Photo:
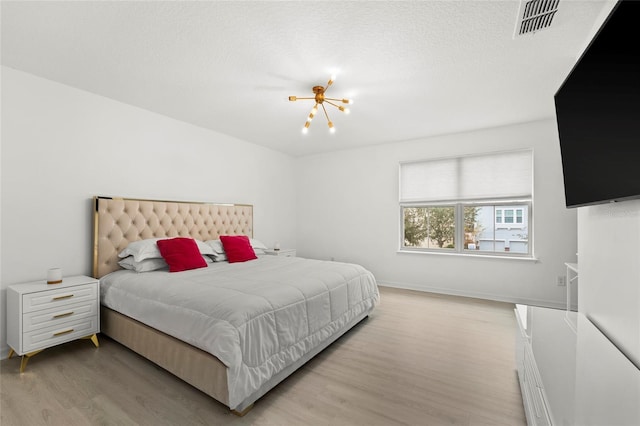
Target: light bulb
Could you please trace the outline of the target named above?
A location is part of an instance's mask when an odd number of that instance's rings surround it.
[[[307,128],[306,126],[302,128],[302,132],[303,134],[307,134],[308,132],[308,126]]]
[[[316,106],[314,106],[311,111],[311,114],[309,114],[313,117],[317,112],[318,111]]]
[[[328,125],[330,133],[335,133],[335,128],[332,122],[330,121],[329,120]]]
[[[346,108],[342,111],[346,114],[349,114],[350,113],[350,109]]]

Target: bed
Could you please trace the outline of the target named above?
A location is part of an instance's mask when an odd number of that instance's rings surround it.
[[[162,270],[140,273],[120,268],[118,254],[135,241],[169,237],[189,237],[201,241],[217,240],[221,235],[245,235],[253,238],[253,209],[251,205],[217,204],[94,197],[94,275],[101,283],[101,332],[150,360],[229,407],[235,414],[244,415],[259,398],[370,314],[380,299],[374,276],[360,265],[298,258],[264,255],[245,263],[212,262],[201,268],[175,273]]]

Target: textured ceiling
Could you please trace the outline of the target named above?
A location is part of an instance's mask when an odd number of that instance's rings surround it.
[[[1,2],[2,34],[2,64],[296,156],[374,144],[392,142],[552,117],[554,94],[601,23],[615,4],[614,0],[562,0],[552,26],[531,35],[513,37],[520,2],[512,1],[358,1],[326,2],[309,1],[115,2]],[[354,98],[350,116],[329,108],[337,133],[329,134],[325,118],[318,114],[306,136],[301,131],[312,102],[288,102],[288,95],[312,96],[311,87],[325,84],[333,71],[338,77],[326,96]]]

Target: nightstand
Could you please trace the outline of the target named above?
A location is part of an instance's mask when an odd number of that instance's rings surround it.
[[[264,250],[265,254],[269,255],[285,257],[295,257],[296,255],[296,249],[282,249],[278,250],[272,249],[266,249],[268,250]]]
[[[86,276],[73,276],[64,278],[61,284],[47,284],[45,280],[12,285],[7,287],[7,342],[10,347],[9,358],[16,354],[22,356],[20,372],[24,372],[29,358],[47,348],[81,338],[91,339],[95,346],[99,346],[97,335],[100,331],[99,304],[99,280]]]

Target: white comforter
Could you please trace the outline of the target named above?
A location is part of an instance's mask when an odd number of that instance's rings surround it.
[[[122,270],[111,273],[101,279],[101,304],[213,354],[228,367],[229,406],[233,409],[275,375],[336,333],[358,316],[373,309],[380,298],[375,279],[371,273],[359,265],[288,257],[263,256],[256,260],[231,264],[224,262],[210,264],[205,268],[176,273],[161,271],[139,273]]]

